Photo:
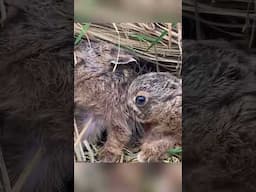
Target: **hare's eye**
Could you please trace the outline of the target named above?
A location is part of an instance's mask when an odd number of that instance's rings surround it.
[[[146,103],[146,98],[147,97],[143,96],[140,95],[136,97],[135,101],[137,106],[144,106]]]

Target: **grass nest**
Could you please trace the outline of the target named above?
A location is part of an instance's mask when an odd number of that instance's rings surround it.
[[[114,44],[120,48],[126,49],[136,56],[140,60],[149,65],[154,66],[154,71],[167,71],[179,77],[181,76],[182,52],[182,30],[181,23],[106,23],[102,24],[90,23],[74,23],[75,46],[79,46],[79,43],[83,40],[87,40],[89,44],[91,40],[104,41]],[[79,130],[77,127],[76,121],[74,118],[74,136],[75,160],[80,161],[93,162],[99,162],[98,156],[104,143],[94,144],[89,144],[87,140],[82,140],[82,137],[89,125],[85,125],[83,129]],[[133,147],[132,150],[129,148],[125,148],[119,162],[138,162],[137,158],[137,154],[139,151],[139,147]],[[166,163],[176,163],[181,161],[181,148],[175,148],[168,151],[169,157],[162,161]]]
[[[78,45],[82,38],[86,38],[88,41],[93,40],[103,40],[121,47],[130,51],[140,59],[147,61],[150,63],[155,64],[158,69],[161,67],[165,70],[180,76],[182,59],[181,58],[182,49],[181,45],[182,35],[182,30],[181,23],[147,23],[149,24],[141,23],[117,23],[101,24],[83,23],[85,24],[78,23],[74,23],[75,37],[75,44]]]

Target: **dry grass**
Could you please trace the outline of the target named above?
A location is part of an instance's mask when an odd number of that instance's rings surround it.
[[[181,58],[182,48],[181,47],[182,33],[181,23],[174,24],[170,23],[115,23],[103,24],[83,23],[85,24],[76,23],[74,24],[75,32],[75,44],[79,46],[79,42],[83,39],[87,40],[90,45],[90,40],[95,40],[106,41],[116,45],[120,48],[124,48],[129,50],[140,59],[156,66],[156,71],[163,70],[171,72],[178,76],[181,76]],[[102,145],[90,144],[85,140],[81,139],[86,130],[89,124],[85,125],[79,133],[75,119],[74,121],[74,137],[75,159],[78,161],[95,162],[99,162],[98,155],[102,148]],[[140,148],[136,147],[131,149],[124,149],[121,158],[118,162],[138,162],[137,158],[137,154]],[[168,163],[180,162],[181,158],[181,150],[175,150],[170,153],[170,157],[162,161]],[[116,66],[113,69],[114,72]]]
[[[256,19],[256,1],[240,0],[224,0],[226,1],[220,0],[211,1],[199,0],[194,1],[187,0],[183,0],[182,3],[183,15],[195,19],[197,27],[197,38],[201,40],[200,31],[200,25],[201,23],[205,24],[215,30],[228,35],[231,37],[238,39],[248,39],[248,46],[250,49],[255,41]]]
[[[89,28],[85,27],[89,25],[87,24],[74,23],[75,36],[76,34],[79,38],[79,34],[84,34],[83,37],[88,40],[93,39],[99,40],[103,40],[114,44],[118,46],[123,48],[128,49],[132,52],[139,58],[143,59],[162,67],[166,70],[176,74],[180,76],[181,68],[181,50],[182,30],[181,23],[174,24],[170,23],[124,23],[94,24],[90,24]],[[85,34],[84,28],[87,28],[86,33]]]
[[[3,156],[1,146],[0,148],[0,191],[9,192],[11,192],[11,186],[7,170]]]

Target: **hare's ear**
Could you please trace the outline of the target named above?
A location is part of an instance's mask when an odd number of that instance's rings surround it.
[[[137,61],[133,56],[129,55],[119,55],[119,57],[114,60],[110,61],[112,62],[110,63],[115,65],[116,64],[120,65],[118,64],[124,64],[137,63]]]

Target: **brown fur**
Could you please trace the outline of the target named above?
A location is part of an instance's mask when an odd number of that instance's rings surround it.
[[[209,40],[207,41],[184,41],[183,44],[183,148],[183,190],[194,192],[202,191],[215,192],[247,192],[256,191],[255,177],[256,173],[252,167],[256,167],[256,155],[255,151],[256,141],[256,133],[255,129],[256,125],[256,60],[255,55],[250,55],[236,48],[231,44],[225,41],[215,40]]]
[[[128,93],[128,106],[134,111],[136,120],[144,124],[144,126],[146,133],[142,143],[141,151],[138,156],[139,161],[158,161],[166,155],[166,151],[176,145],[181,145],[181,81],[169,73],[154,73],[152,72],[138,77],[133,81],[129,88]],[[138,106],[135,102],[136,96],[145,96],[147,100],[144,106]]]
[[[72,185],[73,179],[73,122],[73,61],[72,57],[73,49],[73,32],[71,27],[73,26],[73,2],[68,0],[62,1],[10,0],[6,0],[5,4],[7,12],[7,16],[3,28],[0,29],[0,56],[1,60],[0,69],[0,143],[12,188],[20,176],[24,171],[28,165],[31,169],[27,172],[27,176],[19,191],[24,192],[66,191],[67,185]],[[35,163],[31,163],[37,151],[42,151],[41,156]],[[10,14],[10,10],[15,10],[16,14]]]
[[[83,108],[84,112],[81,118],[81,114],[79,120],[84,124],[92,119],[91,123],[88,126],[85,135],[86,139],[90,139],[91,135],[95,135],[94,132],[101,132],[102,129],[106,129],[108,134],[104,148],[101,155],[102,161],[107,162],[112,162],[118,160],[124,146],[129,141],[131,134],[131,129],[128,125],[129,117],[125,103],[127,88],[134,77],[134,72],[125,66],[126,65],[119,66],[115,72],[112,71],[114,66],[110,63],[116,61],[118,50],[115,46],[107,43],[90,42],[92,47],[86,42],[81,43],[75,51],[77,62],[75,69],[75,102],[76,108]],[[121,65],[135,61],[132,56],[121,50],[118,63]]]

